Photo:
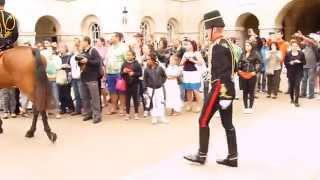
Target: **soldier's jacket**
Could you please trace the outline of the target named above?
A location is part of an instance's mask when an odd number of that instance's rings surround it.
[[[235,89],[233,80],[233,76],[236,70],[236,65],[235,56],[233,52],[232,45],[229,41],[225,39],[221,39],[218,43],[211,45],[209,51],[209,60],[208,64],[209,66],[209,70],[211,73],[211,81],[213,82],[217,80],[221,80],[222,86],[220,93],[220,99],[234,99],[235,95]]]
[[[18,37],[18,26],[17,21],[15,17],[9,13],[3,10],[0,10],[0,50],[4,50],[9,48],[13,46],[13,44],[17,41]]]

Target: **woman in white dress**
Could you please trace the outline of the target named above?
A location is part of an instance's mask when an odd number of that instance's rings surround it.
[[[168,67],[166,68],[167,80],[165,84],[166,94],[166,108],[168,108],[170,110],[169,115],[173,115],[174,116],[181,112],[182,104],[181,96],[181,92],[179,87],[178,80],[182,73],[180,68],[178,65],[178,58],[176,55],[172,55],[170,58]]]

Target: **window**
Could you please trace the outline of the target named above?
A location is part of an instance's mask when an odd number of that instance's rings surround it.
[[[199,33],[200,39],[199,37],[200,42],[205,42],[207,38],[207,36],[208,36],[205,28],[204,21],[202,21],[201,20],[199,29],[200,35]]]
[[[90,37],[92,40],[93,45],[95,45],[97,41],[98,38],[100,38],[100,32],[101,34],[100,30],[100,26],[97,24],[95,23],[91,25],[90,28]]]
[[[174,23],[173,25],[170,21],[167,25],[168,40],[170,42],[172,42],[174,40],[175,32],[175,28]]]
[[[143,35],[144,39],[144,43],[146,43],[148,38],[150,37],[151,29],[150,31],[150,26],[148,22],[143,21],[140,26],[140,30]]]

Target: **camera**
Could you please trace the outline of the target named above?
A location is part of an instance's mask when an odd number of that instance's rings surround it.
[[[85,55],[81,54],[76,56],[75,57],[76,62],[77,61],[81,61],[82,59],[87,58]]]

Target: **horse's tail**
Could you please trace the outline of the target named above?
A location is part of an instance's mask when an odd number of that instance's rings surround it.
[[[40,53],[39,49],[32,49],[33,54],[35,58],[35,71],[36,83],[34,99],[34,103],[36,110],[40,111],[44,111],[52,107],[52,89],[49,82],[46,71],[46,62],[41,58],[43,58]]]

